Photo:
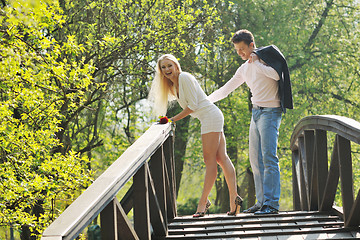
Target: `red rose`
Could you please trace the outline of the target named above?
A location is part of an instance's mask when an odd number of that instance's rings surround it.
[[[163,117],[161,117],[159,121],[160,124],[165,124],[169,122],[169,119],[165,116]]]

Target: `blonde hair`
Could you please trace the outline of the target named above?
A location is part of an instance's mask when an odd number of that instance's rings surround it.
[[[165,54],[158,58],[155,75],[149,94],[148,98],[153,104],[153,112],[158,116],[162,116],[166,114],[168,106],[169,101],[176,100],[176,90],[173,82],[162,74],[160,63],[164,60],[168,60],[173,61],[177,68],[179,72],[182,72],[180,64],[177,59],[173,55],[169,54]]]

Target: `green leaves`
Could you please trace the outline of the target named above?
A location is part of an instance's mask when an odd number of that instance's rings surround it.
[[[63,204],[59,204],[59,199],[66,200],[72,200],[82,187],[86,187],[90,183],[92,175],[87,166],[89,160],[77,154],[69,149],[59,152],[63,145],[59,137],[64,129],[62,123],[68,113],[62,108],[66,102],[70,102],[69,107],[73,112],[86,101],[84,93],[93,79],[92,75],[94,68],[90,62],[86,63],[84,59],[77,61],[72,61],[76,55],[82,52],[84,48],[76,42],[75,37],[69,36],[66,42],[60,43],[53,38],[50,33],[55,29],[61,27],[62,18],[59,6],[51,1],[9,1],[8,5],[3,11],[1,20],[0,63],[0,119],[1,123],[0,130],[0,225],[7,226],[11,225],[15,228],[29,228],[34,235],[39,234],[63,208]]]

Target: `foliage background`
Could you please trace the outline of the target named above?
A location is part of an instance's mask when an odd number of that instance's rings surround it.
[[[282,179],[281,210],[292,209],[291,162],[290,139],[293,128],[302,117],[317,114],[333,114],[345,116],[360,121],[359,114],[360,101],[358,92],[360,72],[359,61],[359,31],[360,7],[358,1],[344,0],[285,1],[243,0],[178,1],[160,0],[70,1],[2,0],[0,14],[0,100],[0,155],[0,223],[4,228],[3,239],[10,225],[20,233],[22,239],[37,238],[48,224],[87,186],[150,126],[155,121],[146,98],[153,75],[156,60],[162,53],[172,53],[178,57],[183,69],[194,74],[208,95],[229,80],[243,62],[236,54],[229,40],[236,30],[245,28],[253,32],[257,46],[277,45],[288,60],[292,82],[295,109],[289,111],[283,116],[278,145]],[[177,124],[176,137],[176,160],[179,214],[192,214],[200,197],[204,171],[201,149],[199,123],[196,119],[186,118]],[[229,154],[236,168],[240,195],[245,197],[247,206],[254,201],[254,196],[249,190],[251,175],[248,158],[248,129],[250,118],[249,90],[246,86],[242,86],[228,97],[217,104],[225,115],[225,132]],[[228,211],[227,191],[223,176],[220,172],[210,197],[221,212]],[[355,189],[358,189],[359,150],[357,146],[353,146]],[[167,115],[172,116],[181,109],[175,105]],[[332,146],[333,137],[329,135],[329,146]]]

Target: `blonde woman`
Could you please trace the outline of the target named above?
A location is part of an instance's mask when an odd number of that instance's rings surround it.
[[[203,217],[212,203],[207,198],[215,182],[217,175],[217,164],[219,164],[223,170],[229,191],[230,201],[230,211],[226,214],[231,215],[236,215],[240,209],[242,203],[242,199],[237,193],[236,177],[234,167],[226,152],[226,143],[223,131],[224,118],[222,113],[213,103],[208,100],[206,95],[193,75],[186,72],[182,72],[181,67],[177,59],[172,54],[165,54],[158,59],[155,77],[152,84],[149,98],[153,100],[155,111],[162,116],[166,113],[169,100],[176,99],[183,109],[180,113],[170,118],[175,122],[189,115],[199,119],[201,123],[201,131],[203,154],[206,170],[203,191],[197,207],[196,213],[192,217]]]

